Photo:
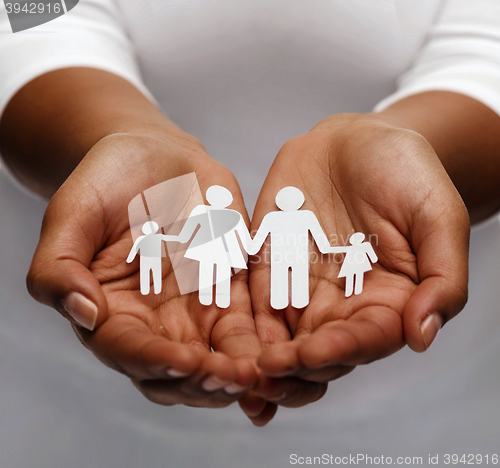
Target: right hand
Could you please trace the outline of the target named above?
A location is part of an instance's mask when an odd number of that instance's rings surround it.
[[[303,209],[313,211],[329,238],[344,247],[353,232],[376,234],[378,262],[369,273],[362,295],[345,296],[345,280],[339,277],[340,264],[318,256],[310,266],[310,303],[303,309],[291,307],[275,311],[269,304],[270,264],[265,245],[260,261],[253,263],[250,278],[253,307],[258,333],[264,348],[258,362],[266,377],[261,379],[254,393],[283,406],[301,406],[322,397],[328,382],[347,374],[360,364],[366,364],[394,353],[406,344],[415,351],[422,352],[430,346],[441,326],[461,311],[467,298],[469,221],[467,210],[458,192],[433,148],[421,135],[397,125],[379,115],[339,114],[324,120],[306,134],[293,138],[279,152],[264,184],[255,209],[252,224],[259,226],[264,216],[276,209],[275,196],[285,186],[298,187],[306,197]]]
[[[248,218],[237,182],[228,169],[211,159],[197,140],[177,130],[160,131],[156,128],[145,128],[137,131],[107,136],[94,145],[50,201],[44,217],[41,235],[27,279],[29,291],[36,300],[53,307],[72,322],[74,330],[83,344],[108,366],[130,377],[135,386],[149,399],[159,404],[170,405],[181,403],[192,406],[219,407],[225,406],[240,398],[257,383],[256,359],[261,350],[253,319],[246,271],[241,272],[233,278],[231,289],[231,306],[225,309],[201,306],[196,293],[180,296],[168,258],[163,260],[163,292],[159,295],[142,296],[139,289],[139,258],[127,265],[126,259],[132,245],[127,206],[132,198],[148,188],[166,180],[195,171],[202,193],[213,184],[224,185],[232,192],[234,199],[232,207],[242,213],[248,224]],[[264,424],[272,418],[276,409],[275,405],[254,398],[246,413],[255,423]]]

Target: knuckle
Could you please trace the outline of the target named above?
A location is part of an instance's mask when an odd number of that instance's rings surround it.
[[[457,287],[455,292],[454,293],[454,307],[452,313],[452,317],[456,315],[464,308],[468,301],[468,288],[466,283],[463,287]]]
[[[40,288],[42,287],[43,281],[42,277],[43,273],[36,266],[32,265],[30,268],[26,277],[26,283],[27,289],[29,293],[35,300],[40,301],[41,299]]]

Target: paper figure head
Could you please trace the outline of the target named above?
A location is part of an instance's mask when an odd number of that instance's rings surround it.
[[[301,190],[295,187],[289,186],[280,190],[276,196],[275,202],[279,209],[283,211],[295,211],[299,210],[302,206],[305,200],[304,195]]]
[[[349,240],[352,246],[353,245],[359,245],[364,241],[365,237],[365,235],[364,234],[360,232],[355,232],[357,233],[352,234]]]
[[[233,199],[232,195],[230,191],[224,187],[216,185],[213,185],[207,189],[206,198],[209,204],[215,208],[224,209],[232,203]]]
[[[142,232],[146,235],[150,235],[149,234],[155,233],[158,231],[159,227],[157,223],[153,221],[145,222],[142,228]]]

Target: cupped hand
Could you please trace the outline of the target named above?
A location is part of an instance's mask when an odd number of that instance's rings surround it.
[[[462,310],[467,298],[469,220],[465,206],[433,149],[423,137],[377,115],[344,114],[328,118],[307,133],[288,141],[277,156],[261,191],[252,221],[252,230],[256,230],[267,213],[278,209],[274,201],[279,189],[294,185],[306,195],[303,207],[315,213],[332,246],[349,245],[349,236],[355,232],[362,232],[371,243],[379,260],[365,276],[363,293],[345,298],[345,279],[338,279],[342,255],[321,255],[310,239],[310,303],[303,309],[273,310],[270,305],[269,287],[270,281],[269,244],[251,262],[250,287],[258,335],[265,349],[257,362],[265,374],[255,391],[259,395],[282,405],[299,406],[319,398],[326,390],[326,383],[350,372],[355,366],[388,356],[407,344],[417,352],[427,350],[443,324]]]
[[[233,278],[231,289],[231,305],[227,309],[200,305],[196,292],[181,296],[168,258],[163,259],[163,291],[159,294],[141,295],[139,283],[139,257],[129,264],[125,262],[133,243],[129,223],[127,206],[131,199],[149,187],[184,174],[195,172],[202,192],[214,184],[224,185],[233,193],[234,201],[231,207],[241,212],[248,219],[239,188],[233,176],[226,168],[209,158],[197,140],[174,130],[166,132],[149,128],[131,133],[111,135],[100,140],[90,151],[53,197],[45,213],[40,240],[28,276],[29,291],[38,301],[54,307],[71,321],[80,340],[103,362],[112,368],[127,375],[145,396],[155,402],[166,405],[181,403],[193,406],[220,407],[237,400],[257,383],[255,360],[261,349],[253,319],[246,272],[241,272]],[[260,424],[272,418],[272,405],[256,400],[251,416],[256,417],[266,408],[266,415]]]

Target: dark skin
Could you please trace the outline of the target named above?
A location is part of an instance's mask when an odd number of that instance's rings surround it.
[[[251,226],[256,229],[265,213],[275,209],[274,198],[279,189],[288,184],[302,189],[307,199],[304,208],[314,210],[327,234],[346,237],[353,229],[379,235],[378,262],[366,278],[364,295],[345,300],[342,282],[336,278],[339,266],[311,265],[311,302],[305,310],[274,311],[268,306],[268,264],[251,265],[250,290],[244,273],[233,279],[231,308],[202,310],[194,294],[179,297],[169,265],[165,265],[164,293],[158,298],[144,298],[139,294],[138,260],[129,265],[124,262],[132,243],[126,220],[128,201],[147,187],[185,173],[196,172],[203,193],[212,184],[226,185],[234,195],[232,207],[248,218],[237,183],[230,172],[208,156],[200,142],[177,127],[129,83],[109,73],[90,69],[65,69],[43,75],[22,88],[9,103],[0,123],[0,145],[5,161],[20,180],[45,197],[52,197],[44,219],[40,241],[28,277],[28,289],[36,299],[55,308],[71,320],[79,338],[106,364],[126,374],[147,397],[161,404],[181,403],[198,406],[224,406],[236,400],[254,423],[262,426],[274,416],[276,405],[301,406],[322,397],[329,381],[348,373],[357,365],[389,355],[407,344],[416,351],[427,350],[440,326],[459,312],[467,298],[467,262],[469,218],[475,223],[494,213],[500,204],[500,118],[480,102],[457,93],[429,92],[403,99],[378,115],[344,114],[327,118],[306,134],[290,140],[279,153],[263,187]],[[98,306],[98,314],[93,332],[81,327],[63,310],[64,299],[75,290]],[[238,384],[240,391],[229,395],[223,388],[207,392],[201,384],[210,375],[227,384]],[[187,373],[181,378],[165,377],[165,368]],[[154,174],[137,167],[158,167]]]
[[[304,309],[287,308],[281,311],[272,310],[267,299],[253,304],[258,333],[265,349],[258,363],[266,374],[275,377],[294,376],[311,381],[325,383],[348,373],[357,365],[386,357],[407,344],[416,351],[424,351],[434,338],[428,334],[459,312],[465,304],[467,293],[468,218],[463,202],[429,144],[420,135],[388,125],[376,116],[343,115],[327,119],[308,133],[293,140],[280,151],[268,175],[255,210],[253,222],[259,224],[262,214],[272,210],[272,193],[287,185],[298,187],[305,195],[304,209],[309,209],[316,214],[325,232],[333,233],[343,246],[354,231],[377,235],[372,242],[380,260],[367,275],[362,295],[345,298],[343,279],[337,279],[341,265],[327,258],[310,264],[310,304]],[[250,284],[252,296],[270,281],[270,266],[262,261],[252,270]],[[255,391],[270,399],[265,381]],[[437,322],[425,331],[421,326],[428,317]]]

